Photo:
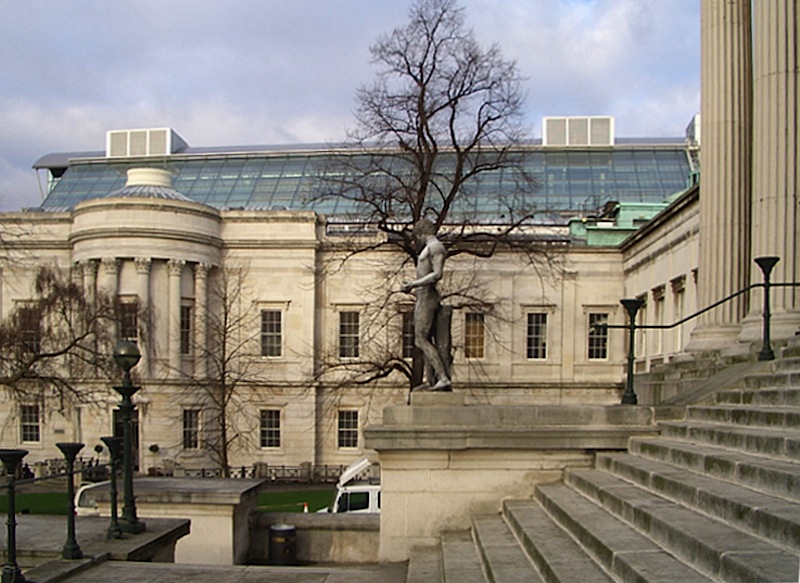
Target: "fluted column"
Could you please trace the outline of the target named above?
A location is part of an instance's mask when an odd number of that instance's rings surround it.
[[[176,379],[180,374],[180,366],[181,362],[180,351],[180,317],[181,295],[181,274],[186,261],[174,259],[168,260],[168,275],[169,279],[168,288],[169,292],[168,307],[168,317],[167,321],[168,329],[168,354],[169,376]]]
[[[195,264],[195,302],[194,325],[194,349],[195,377],[204,379],[207,375],[207,360],[206,356],[207,344],[207,313],[208,291],[208,275],[211,268],[209,264],[201,263]]]
[[[139,347],[141,355],[141,360],[137,366],[137,370],[142,377],[150,377],[151,348],[153,333],[151,327],[150,312],[150,282],[151,258],[147,257],[136,257],[134,261],[137,275],[137,293],[139,301],[138,307],[140,318],[147,319],[141,327],[145,332],[143,336],[139,338]]]
[[[773,255],[781,258],[773,270],[771,279],[775,282],[794,281],[800,279],[800,242],[798,238],[798,174],[800,170],[800,148],[798,144],[798,86],[799,74],[798,53],[799,9],[796,1],[778,0],[757,0],[754,4],[754,122],[752,228],[752,257]],[[798,292],[797,288],[774,288],[771,296],[772,338],[786,338],[793,335],[800,323]],[[754,294],[750,320],[756,336],[760,335],[762,296],[759,292]],[[754,282],[762,281],[760,269],[754,267],[751,274]]]
[[[700,308],[705,307],[748,285],[750,268],[750,248],[751,126],[752,96],[750,0],[701,0],[701,121],[702,125],[700,223],[699,298]],[[746,312],[743,298],[728,303],[702,316],[687,348],[695,350],[722,348],[734,342],[741,328],[740,323]]]

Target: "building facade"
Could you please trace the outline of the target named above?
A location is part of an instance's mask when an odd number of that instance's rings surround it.
[[[142,388],[137,394],[139,463],[143,469],[169,472],[176,468],[211,468],[218,461],[209,443],[220,427],[219,407],[208,389],[220,380],[220,343],[237,356],[226,364],[239,376],[226,378],[233,394],[228,404],[229,466],[346,464],[363,452],[361,428],[380,419],[384,407],[408,400],[409,380],[397,372],[362,385],[371,365],[392,356],[410,362],[413,335],[409,331],[413,297],[396,292],[413,271],[398,252],[380,242],[380,235],[331,202],[307,204],[317,180],[316,160],[332,155],[332,149],[191,149],[171,129],[109,131],[106,152],[46,155],[35,166],[47,176],[49,194],[40,208],[0,216],[0,224],[22,226],[2,270],[2,316],[31,298],[32,273],[43,260],[71,273],[88,295],[107,292],[121,304],[117,337],[137,341],[143,357],[133,372]],[[483,298],[479,307],[453,297],[454,387],[476,403],[618,403],[621,391],[626,353],[624,334],[593,325],[626,321],[619,301],[626,293],[626,274],[637,260],[615,244],[591,244],[569,235],[566,217],[587,217],[610,199],[655,204],[687,188],[697,147],[682,140],[606,140],[599,144],[559,143],[554,129],[548,143],[523,146],[541,186],[528,195],[542,197],[542,220],[527,227],[532,237],[549,241],[545,259],[531,262],[524,253],[503,249],[487,260],[458,255],[447,261],[444,293],[467,289]],[[21,403],[5,398],[1,443],[29,448],[31,462],[55,457],[54,442],[72,440],[93,444],[115,431],[116,394],[109,387],[102,401],[55,407],[45,402]],[[693,265],[682,265],[661,287],[681,281],[690,289]],[[491,200],[491,188],[503,189],[500,179],[479,186],[478,200]],[[377,242],[373,250],[341,262],[354,246]],[[549,125],[595,123],[594,119],[551,118]],[[681,344],[670,341],[658,349],[665,358]],[[236,316],[236,326],[226,328],[221,315]],[[109,379],[85,381],[102,391]],[[493,210],[487,205],[484,217],[491,223]],[[687,299],[679,309],[694,308]]]

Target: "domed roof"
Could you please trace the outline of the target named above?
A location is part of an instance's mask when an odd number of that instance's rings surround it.
[[[190,198],[181,193],[172,186],[171,174],[167,170],[152,168],[130,168],[127,172],[127,181],[124,187],[109,193],[103,198],[140,198],[165,199],[192,202]]]

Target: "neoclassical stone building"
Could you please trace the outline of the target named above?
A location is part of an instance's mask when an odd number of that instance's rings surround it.
[[[319,160],[336,152],[331,148],[191,148],[169,129],[109,131],[106,151],[47,155],[34,165],[48,182],[48,196],[38,208],[0,216],[0,223],[25,226],[2,270],[2,315],[31,297],[30,281],[36,265],[45,260],[71,272],[90,295],[102,289],[116,296],[122,306],[117,336],[138,341],[143,357],[135,371],[142,390],[137,394],[139,459],[142,468],[212,467],[203,436],[215,422],[201,382],[213,374],[215,329],[228,292],[236,291],[235,309],[241,326],[227,332],[243,353],[236,366],[246,369],[240,402],[232,407],[240,434],[231,450],[230,465],[346,464],[363,451],[361,428],[379,419],[384,407],[408,399],[408,379],[396,373],[362,386],[352,381],[352,368],[382,350],[409,357],[411,297],[386,293],[386,273],[402,265],[402,256],[382,246],[339,265],[355,237],[376,239],[376,234],[333,201],[309,205]],[[619,301],[626,293],[626,272],[637,251],[593,242],[585,233],[616,229],[614,216],[595,218],[604,203],[661,203],[687,189],[696,164],[697,143],[691,140],[614,139],[611,118],[549,118],[544,141],[522,147],[542,186],[532,193],[548,212],[527,230],[552,242],[550,270],[531,264],[519,253],[502,251],[486,261],[457,256],[447,262],[449,285],[481,289],[491,310],[457,307],[452,320],[455,388],[479,403],[618,403],[621,390],[626,352],[624,333],[594,329],[593,323],[626,321]],[[109,389],[105,401],[55,413],[46,403],[3,402],[2,444],[29,448],[31,462],[55,456],[54,443],[67,439],[92,444],[113,431],[117,395]],[[696,256],[688,252],[670,273],[649,269],[628,279],[665,292],[672,313],[694,311]],[[500,177],[480,185],[476,200],[487,200],[505,185]],[[666,357],[681,348],[688,330],[681,338],[650,347]],[[633,214],[632,231],[652,217],[652,205]],[[697,230],[684,220],[690,247]],[[567,219],[576,219],[583,229],[571,231]],[[485,221],[497,220],[487,206]]]

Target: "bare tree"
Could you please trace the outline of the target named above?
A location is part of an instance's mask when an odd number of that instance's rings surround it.
[[[68,274],[50,266],[40,266],[34,278],[31,299],[16,306],[9,316],[0,322],[0,383],[15,400],[50,400],[62,407],[69,402],[90,402],[94,397],[84,380],[100,378],[111,379],[116,373],[110,355],[113,348],[115,326],[118,320],[118,309],[114,298],[101,291],[90,296]]]
[[[230,454],[233,448],[251,445],[247,442],[256,432],[252,429],[253,413],[248,406],[253,401],[263,376],[263,364],[256,357],[259,353],[259,330],[254,324],[256,320],[254,305],[247,293],[247,270],[241,267],[229,266],[214,272],[209,280],[209,304],[206,316],[206,342],[194,343],[193,350],[206,365],[207,375],[193,377],[187,385],[187,393],[195,396],[199,406],[204,408],[204,423],[200,445],[225,478],[230,476]]]
[[[521,79],[514,62],[504,59],[498,45],[482,47],[465,24],[464,12],[454,0],[417,0],[410,10],[408,23],[381,37],[371,49],[372,60],[380,68],[373,83],[358,90],[357,128],[350,134],[350,146],[320,168],[320,188],[313,201],[325,205],[334,201],[351,210],[349,215],[335,220],[364,225],[355,232],[381,235],[344,238],[346,231],[329,224],[329,231],[339,234],[342,260],[389,245],[400,250],[399,271],[416,261],[420,249],[412,234],[412,225],[422,217],[432,221],[450,257],[464,253],[487,258],[504,249],[521,250],[534,263],[551,267],[552,257],[546,250],[549,243],[531,236],[531,225],[537,209],[535,177],[526,172]],[[366,383],[396,371],[410,377],[412,386],[419,381],[419,363],[411,367],[395,352],[362,362],[354,379]],[[479,301],[476,293],[464,289],[451,289],[444,295],[463,296],[469,302]],[[397,299],[387,296],[374,303],[386,307]],[[335,366],[357,367],[353,361]]]

